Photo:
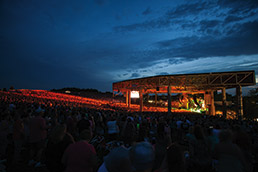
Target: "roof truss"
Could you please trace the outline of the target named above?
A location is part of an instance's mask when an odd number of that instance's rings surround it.
[[[118,90],[123,92],[129,90],[144,90],[144,92],[166,92],[168,86],[170,86],[173,92],[202,92],[206,90],[217,90],[223,88],[234,88],[238,86],[248,86],[256,84],[255,79],[255,71],[239,71],[237,72],[229,72],[211,73],[197,74],[175,75],[171,75],[157,76],[135,79],[129,80],[113,83],[113,91],[118,91]]]

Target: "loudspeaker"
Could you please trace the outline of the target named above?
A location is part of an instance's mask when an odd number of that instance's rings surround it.
[[[156,91],[159,91],[159,87],[156,87]]]

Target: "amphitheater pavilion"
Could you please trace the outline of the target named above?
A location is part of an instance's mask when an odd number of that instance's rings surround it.
[[[211,115],[215,115],[214,95],[214,91],[222,90],[222,106],[223,116],[226,117],[227,115],[226,98],[226,89],[235,88],[237,97],[237,114],[240,119],[243,115],[242,87],[254,85],[256,84],[254,71],[235,71],[233,72],[224,72],[206,73],[190,74],[168,75],[162,75],[142,78],[134,79],[127,80],[113,83],[113,92],[121,92],[126,98],[126,105],[130,108],[131,103],[131,99],[130,95],[131,91],[138,91],[140,100],[140,111],[143,111],[143,94],[155,94],[155,104],[157,104],[157,94],[164,93],[168,94],[168,113],[171,114],[171,93],[199,94],[203,94],[206,107],[209,107],[207,113],[207,114]]]

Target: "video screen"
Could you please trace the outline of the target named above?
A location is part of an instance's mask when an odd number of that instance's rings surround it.
[[[131,91],[131,92],[130,95],[131,93],[131,98],[139,98],[139,91]]]

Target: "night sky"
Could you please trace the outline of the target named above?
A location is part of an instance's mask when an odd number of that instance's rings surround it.
[[[213,0],[209,1],[193,0],[186,1],[182,0],[47,0],[0,0],[0,88],[13,86],[17,88],[40,89],[48,89],[68,87],[89,88],[95,88],[101,91],[112,91],[112,82],[130,79],[156,75],[199,73],[248,70],[255,70],[258,79],[258,0]]]

